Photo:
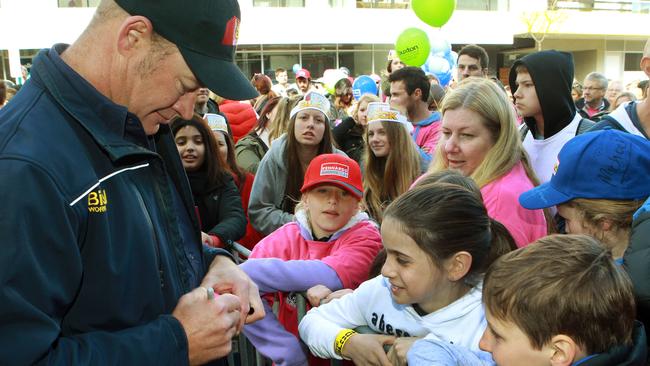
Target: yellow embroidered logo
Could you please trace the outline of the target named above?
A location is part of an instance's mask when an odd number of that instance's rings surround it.
[[[98,189],[100,190],[94,191],[89,193],[88,198],[88,208],[89,212],[94,213],[103,213],[107,211],[106,204],[107,206],[107,198],[106,191],[102,189]]]

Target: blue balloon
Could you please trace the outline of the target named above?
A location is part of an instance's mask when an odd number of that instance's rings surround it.
[[[378,91],[377,85],[375,81],[371,77],[366,75],[363,75],[356,78],[353,83],[352,87],[353,93],[354,98],[358,101],[363,94],[368,94],[377,95]]]
[[[449,72],[442,74],[435,75],[439,78],[440,84],[443,87],[447,86],[451,81],[453,76],[453,74],[450,70]]]
[[[292,68],[293,72],[296,73],[303,68],[302,67],[300,64],[294,64]]]
[[[430,46],[430,54],[435,55],[444,56],[451,52],[451,46],[448,41],[443,38],[439,33],[435,33],[433,34],[429,34]]]
[[[454,68],[457,64],[458,55],[456,52],[452,51],[451,51],[446,55],[444,56],[445,58],[449,63],[452,68]]]
[[[426,63],[421,67],[425,73],[434,75],[440,80],[440,85],[444,87],[444,86],[448,85],[451,80],[453,75],[452,71],[452,67],[447,59],[444,57],[437,55],[430,54],[429,58],[428,58]]]

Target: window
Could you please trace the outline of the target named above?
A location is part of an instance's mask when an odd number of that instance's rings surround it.
[[[253,6],[258,7],[305,7],[305,0],[253,0]]]
[[[640,67],[640,62],[644,54],[640,53],[625,53],[624,67],[624,71],[639,71]]]
[[[60,8],[69,7],[67,8],[80,7],[96,7],[100,4],[100,0],[58,0],[58,5]]]
[[[337,67],[337,61],[336,46],[329,44],[327,45],[302,45],[302,67],[310,71],[313,79],[315,79],[323,75],[324,71],[328,69],[333,69]]]
[[[499,1],[495,0],[458,0],[457,5],[457,10],[468,10],[489,11],[494,11],[499,10]]]
[[[390,8],[405,9],[409,7],[410,0],[357,0],[357,8]]]

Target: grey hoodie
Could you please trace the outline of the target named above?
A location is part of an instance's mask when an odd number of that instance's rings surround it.
[[[282,204],[286,185],[287,173],[286,161],[284,157],[287,136],[284,134],[272,143],[270,150],[264,156],[259,165],[252,188],[249,201],[249,219],[252,226],[259,232],[265,235],[268,235],[283,225],[294,220],[294,214],[282,211]],[[333,152],[339,154],[347,156],[345,153],[337,149],[333,148]],[[290,172],[294,174],[300,172]]]

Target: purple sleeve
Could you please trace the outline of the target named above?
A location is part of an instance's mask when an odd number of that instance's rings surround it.
[[[298,366],[307,365],[307,357],[298,339],[281,325],[267,302],[263,301],[266,314],[264,318],[252,324],[245,325],[243,331],[245,335],[261,354],[271,359],[275,365],[282,366]]]
[[[257,259],[249,259],[240,266],[257,285],[261,294],[277,292],[294,292],[305,291],[314,286],[318,285],[322,285],[333,291],[343,288],[342,283],[335,270],[323,262],[318,260],[295,260],[285,261],[275,258],[261,258]]]

